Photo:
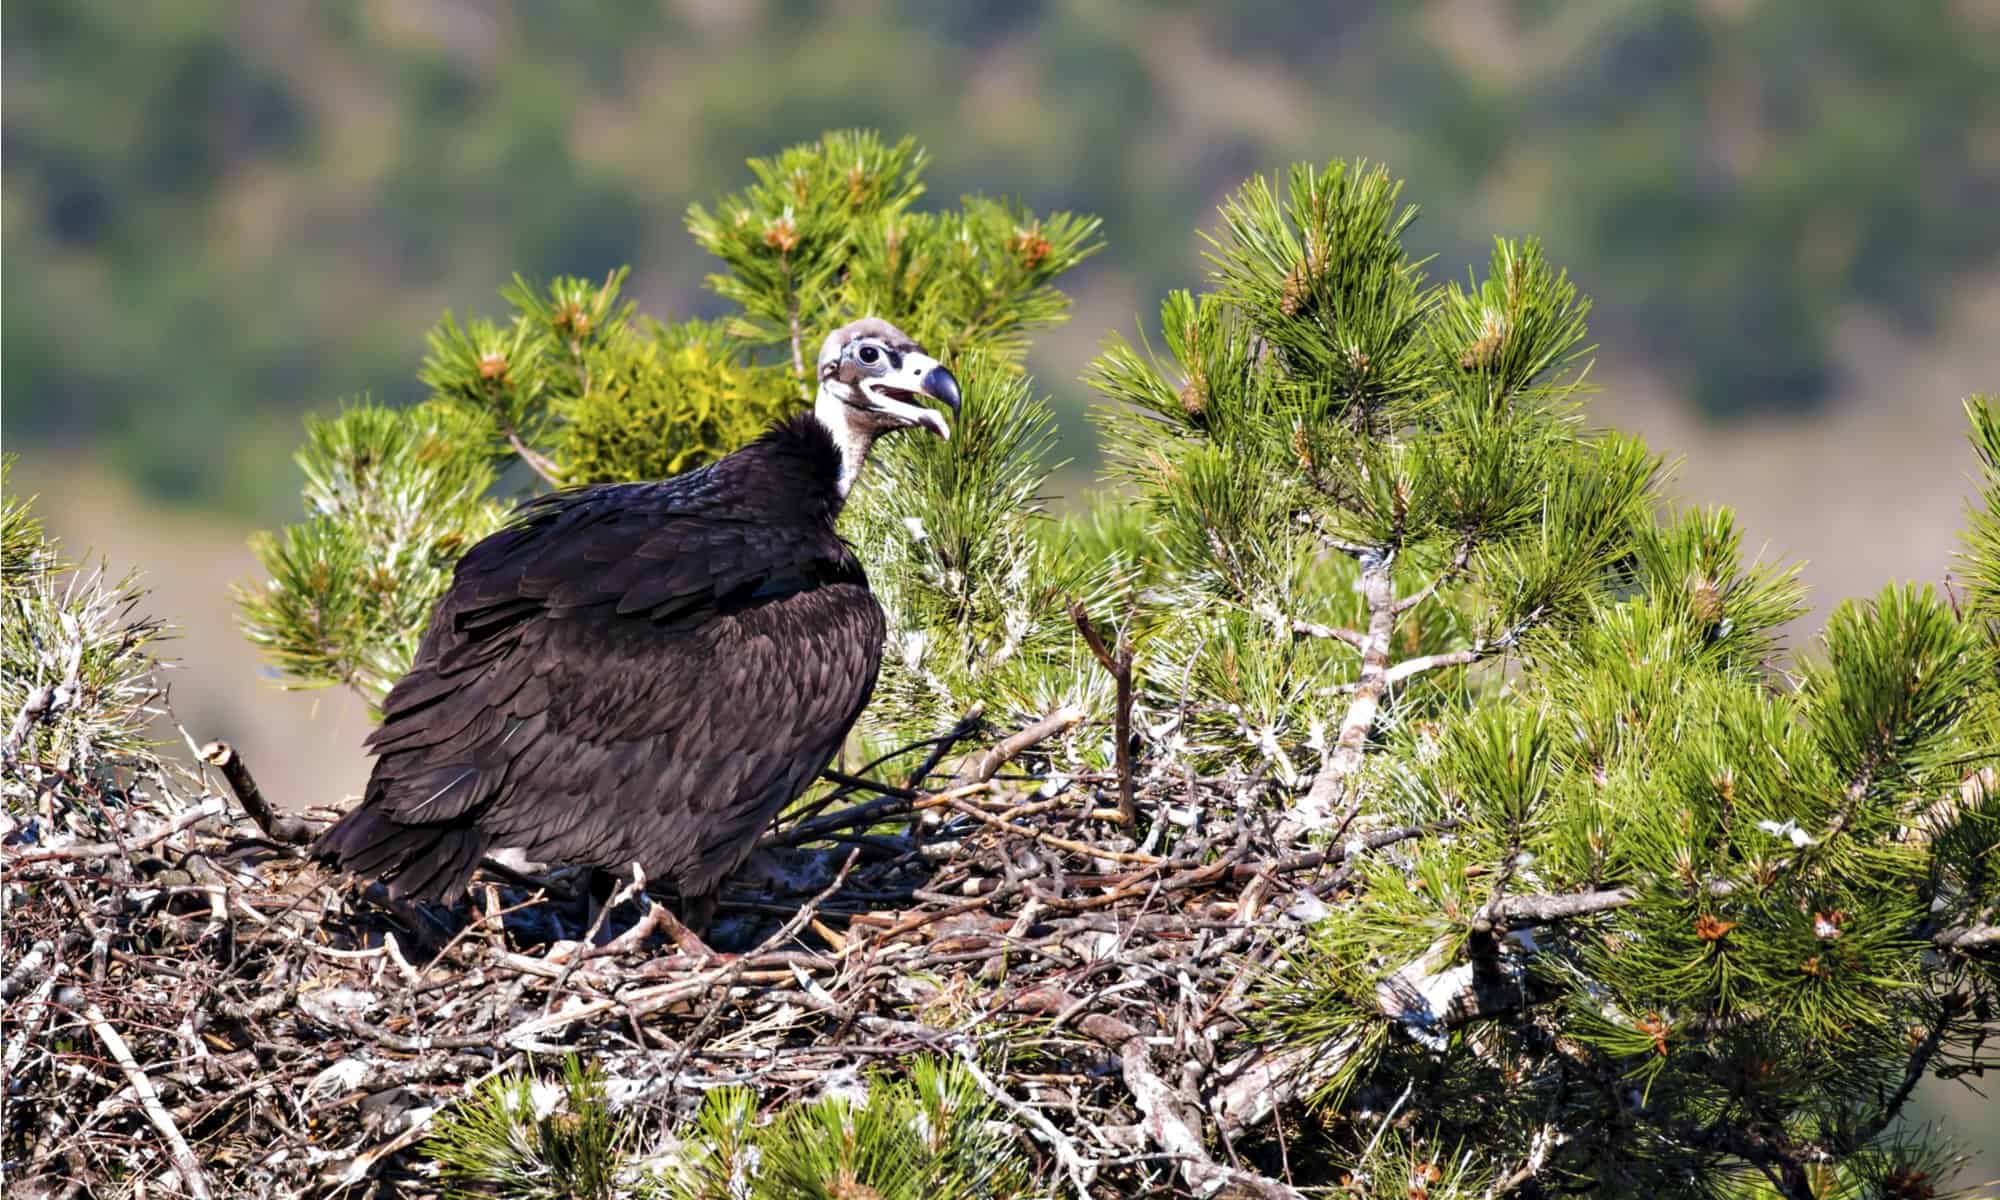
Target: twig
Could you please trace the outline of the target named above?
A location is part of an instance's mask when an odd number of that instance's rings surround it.
[[[81,843],[4,854],[6,866],[15,867],[51,860],[73,861],[124,855],[153,846],[205,820],[223,814],[225,807],[220,797],[210,797],[197,806],[185,811],[144,837],[134,841],[122,842]]]
[[[14,1084],[16,1070],[27,1048],[35,1042],[49,1007],[49,1001],[65,969],[65,964],[57,961],[31,994],[25,1004],[25,1014],[15,1022],[16,1027],[6,1043],[4,1058],[0,1058],[0,1069],[4,1069],[5,1083],[10,1087]]]
[[[35,725],[55,709],[57,690],[53,685],[44,685],[30,692],[13,723],[4,745],[0,747],[0,758],[10,762],[17,759],[25,742]]]
[[[1116,819],[1121,826],[1131,827],[1137,819],[1130,748],[1133,695],[1133,651],[1124,631],[1120,632],[1118,649],[1114,655],[1092,624],[1081,602],[1072,600],[1068,606],[1068,612],[1075,626],[1096,658],[1113,679],[1116,691],[1116,704],[1114,725],[1115,759],[1119,785],[1119,797]]]
[[[220,771],[245,811],[269,839],[282,844],[297,845],[311,842],[317,835],[317,830],[305,820],[279,814],[268,803],[239,753],[228,742],[212,741],[200,748],[199,754],[202,760]]]
[[[27,981],[36,977],[44,962],[57,949],[54,941],[44,939],[34,943],[21,960],[0,979],[0,1000],[11,1000],[26,988]]]
[[[1129,1023],[1103,1013],[1088,1013],[1075,1022],[1078,1029],[1112,1049],[1119,1057],[1122,1077],[1142,1115],[1142,1126],[1150,1139],[1178,1164],[1182,1179],[1200,1194],[1212,1195],[1231,1188],[1234,1194],[1278,1200],[1304,1200],[1303,1194],[1288,1185],[1252,1172],[1215,1163],[1206,1150],[1199,1126],[1199,1105],[1188,1102],[1153,1069],[1143,1032]],[[1010,1007],[1061,1017],[1080,1010],[1088,1003],[1051,987],[1025,990],[1011,998]]]
[[[683,1040],[668,1070],[670,1076],[677,1076],[688,1057],[705,1040],[727,1003],[730,990],[746,968],[746,959],[738,958],[716,982],[714,1000],[693,1029]],[[790,940],[814,918],[820,905],[843,886],[860,856],[857,850],[850,852],[834,879],[776,931],[764,940],[751,954],[761,954]]]
[[[1031,1106],[1016,1100],[1006,1089],[985,1073],[971,1047],[961,1042],[957,1050],[957,1055],[968,1074],[987,1096],[1008,1111],[1026,1120],[1049,1145],[1067,1174],[1080,1200],[1090,1200],[1090,1185],[1096,1178],[1097,1164],[1086,1159],[1077,1151],[1074,1141],[1061,1133],[1047,1117]]]
[[[1541,619],[1544,610],[1538,608],[1492,640],[1482,639],[1471,647],[1455,651],[1418,656],[1398,662],[1386,670],[1385,681],[1391,687],[1419,674],[1448,666],[1470,665],[1499,652],[1511,649],[1523,634]]]
[[[643,869],[636,861],[632,866],[631,878],[622,883],[605,904],[599,907],[583,936],[549,990],[551,1004],[578,967],[591,956],[596,944],[596,939],[610,913],[637,893],[643,893],[647,881]],[[650,907],[640,923],[650,929],[656,919],[656,910]]]
[[[1466,568],[1475,545],[1475,539],[1468,537],[1462,540],[1452,560],[1428,583],[1415,592],[1395,602],[1395,612],[1400,614],[1418,606],[1435,594],[1439,588],[1458,576]]]
[[[850,774],[829,768],[821,772],[821,777],[844,787],[907,800],[916,800],[920,794],[913,788],[899,786]]]
[[[1357,649],[1363,645],[1363,635],[1358,631],[1342,627],[1336,627],[1295,618],[1281,618],[1284,630],[1294,636],[1301,636],[1324,640],[1337,640]]]
[[[906,787],[913,789],[920,787],[924,780],[945,756],[949,754],[956,745],[977,730],[984,720],[985,706],[983,701],[973,703],[944,735],[935,740],[922,762],[906,778]]]
[[[357,1156],[348,1163],[334,1181],[341,1186],[351,1186],[371,1174],[377,1165],[412,1145],[424,1136],[430,1123],[442,1108],[432,1108],[410,1122],[410,1126],[381,1146]],[[474,1091],[482,1084],[514,1066],[519,1061],[520,1055],[507,1057],[494,1065],[485,1075],[472,1082],[467,1091]]]
[[[1864,1146],[1895,1121],[1917,1086],[1926,1076],[1931,1062],[1942,1047],[1951,1023],[1949,1010],[1969,1005],[1969,998],[1962,992],[1948,994],[1941,1000],[1948,1010],[1932,1026],[1918,1045],[1912,1049],[1903,1078],[1893,1093],[1885,1099],[1871,1119],[1842,1139],[1850,1151]]]
[[[152,1081],[140,1067],[122,1036],[111,1024],[99,1006],[94,1001],[85,1008],[85,1019],[124,1072],[146,1115],[167,1143],[171,1160],[188,1191],[199,1200],[211,1200],[212,1192],[198,1161],[170,1114],[166,1110]]]
[[[1113,850],[1108,848],[1092,846],[1008,821],[1002,817],[986,813],[965,801],[952,800],[949,805],[954,810],[1001,830],[1032,838],[1046,845],[1082,855],[1114,861],[1151,866],[1164,861],[1154,855]]]
[[[1000,742],[965,766],[954,781],[954,788],[990,781],[1006,763],[1019,754],[1071,728],[1081,721],[1084,715],[1080,709],[1065,705]]]
[[[564,486],[560,470],[554,462],[527,445],[510,426],[506,435],[508,443],[535,474],[552,487],[560,489]]]
[[[939,807],[953,799],[986,791],[988,784],[981,781],[914,799],[892,796],[851,806],[801,823],[781,832],[769,835],[760,842],[760,846],[791,846],[814,840],[845,829],[879,823],[884,819],[919,809]]]

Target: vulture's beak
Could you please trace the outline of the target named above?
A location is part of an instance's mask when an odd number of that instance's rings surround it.
[[[877,409],[895,413],[907,424],[924,426],[942,439],[950,439],[950,429],[943,416],[935,410],[913,402],[920,397],[948,405],[955,419],[960,410],[961,398],[957,381],[950,371],[928,355],[912,352],[903,354],[901,370],[873,385]]]
[[[960,392],[957,381],[951,372],[941,365],[934,365],[924,375],[922,393],[932,399],[949,406],[955,419],[959,415],[961,406]]]

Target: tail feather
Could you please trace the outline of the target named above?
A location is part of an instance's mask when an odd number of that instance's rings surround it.
[[[398,822],[373,805],[363,803],[325,832],[313,845],[311,855],[342,870],[383,880],[393,896],[449,904],[464,894],[490,839],[481,830],[461,823],[409,824]]]

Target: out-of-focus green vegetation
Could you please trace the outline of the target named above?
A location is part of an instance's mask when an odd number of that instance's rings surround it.
[[[867,0],[826,7],[800,3],[381,0],[329,3],[6,0],[4,392],[9,437],[96,439],[153,490],[268,515],[284,510],[300,413],[368,390],[384,401],[417,397],[415,336],[442,308],[483,311],[510,272],[596,276],[629,261],[642,311],[676,317],[712,312],[682,219],[688,200],[745,183],[744,159],[849,123],[913,134],[934,151],[933,192],[981,191],[1103,215],[1110,248],[1081,277],[1085,322],[1127,324],[1129,299],[1193,281],[1201,268],[1184,234],[1244,174],[1288,160],[1360,155],[1393,163],[1432,204],[1411,243],[1456,262],[1476,257],[1490,232],[1537,232],[1604,306],[1599,335],[1647,352],[1713,413],[1810,407],[1828,386],[1835,314],[1857,301],[1920,324],[1957,275],[2000,256],[2000,23],[1979,3],[1739,0],[1552,5],[1538,0],[1440,0],[1418,4],[1151,4],[1133,0],[974,6]],[[1046,385],[1070,392],[1074,363],[1042,364]]]

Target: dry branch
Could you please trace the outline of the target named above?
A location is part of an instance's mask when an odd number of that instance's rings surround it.
[[[1036,722],[1005,739],[966,764],[954,781],[958,787],[990,781],[1006,763],[1018,755],[1070,729],[1083,719],[1082,711],[1072,706],[1062,706]]]
[[[227,742],[216,741],[205,744],[199,751],[201,759],[220,770],[239,802],[256,825],[273,841],[289,845],[306,844],[317,836],[317,829],[305,820],[280,814],[269,805],[240,754]]]
[[[1245,1075],[1170,1071],[1153,1038],[1200,1046],[1233,1035],[1257,969],[1305,936],[1302,898],[1336,880],[1348,844],[1306,853],[1276,839],[1255,798],[1265,783],[1238,775],[1132,784],[1137,813],[1195,805],[1196,826],[1165,825],[1144,850],[1090,814],[1091,781],[1049,776],[1035,748],[1082,717],[1064,708],[972,756],[960,784],[930,794],[904,787],[801,820],[766,839],[775,873],[728,886],[712,936],[749,952],[723,961],[676,946],[660,902],[620,929],[632,906],[597,909],[534,878],[492,872],[442,927],[419,931],[436,951],[411,960],[413,912],[378,906],[369,891],[282,852],[283,826],[223,822],[221,796],[187,807],[167,797],[116,809],[115,837],[7,849],[5,886],[29,900],[8,912],[8,944],[21,957],[5,975],[9,1120],[39,1112],[9,1146],[29,1181],[96,1175],[129,1154],[133,1139],[172,1142],[127,1075],[54,1035],[92,1002],[144,1073],[214,1194],[300,1194],[372,1179],[397,1194],[433,1195],[436,1181],[417,1170],[429,1115],[480,1079],[534,1054],[584,1053],[620,1085],[623,1102],[660,1109],[650,1128],[673,1128],[705,1088],[747,1081],[775,1100],[854,1066],[917,1053],[949,1055],[977,1066],[982,1088],[1043,1154],[1050,1177],[1077,1194],[1292,1196],[1270,1164],[1239,1160],[1231,1143],[1298,1097],[1305,1074],[1266,1073],[1253,1099],[1240,1093]],[[1065,998],[1066,1014],[1023,1009],[1000,998],[1037,988]],[[1031,1028],[1038,1052],[1018,1063],[995,1045]],[[1356,840],[1378,848],[1435,830],[1397,827]],[[977,721],[971,714],[930,744],[960,742]],[[908,833],[881,832],[889,817],[926,814]],[[1004,763],[1034,779],[1021,790],[995,778]]]
[[[1129,827],[1136,822],[1133,770],[1131,759],[1131,723],[1133,700],[1133,670],[1134,654],[1122,633],[1116,653],[1109,648],[1091,622],[1081,602],[1072,601],[1067,608],[1072,621],[1096,659],[1113,678],[1115,690],[1114,749],[1119,791],[1116,819],[1119,824]]]
[[[190,1194],[201,1200],[208,1200],[213,1194],[202,1168],[172,1117],[163,1106],[157,1088],[135,1059],[128,1045],[97,1004],[92,1003],[85,1010],[86,1021],[124,1072],[147,1117],[167,1143],[170,1160]]]

